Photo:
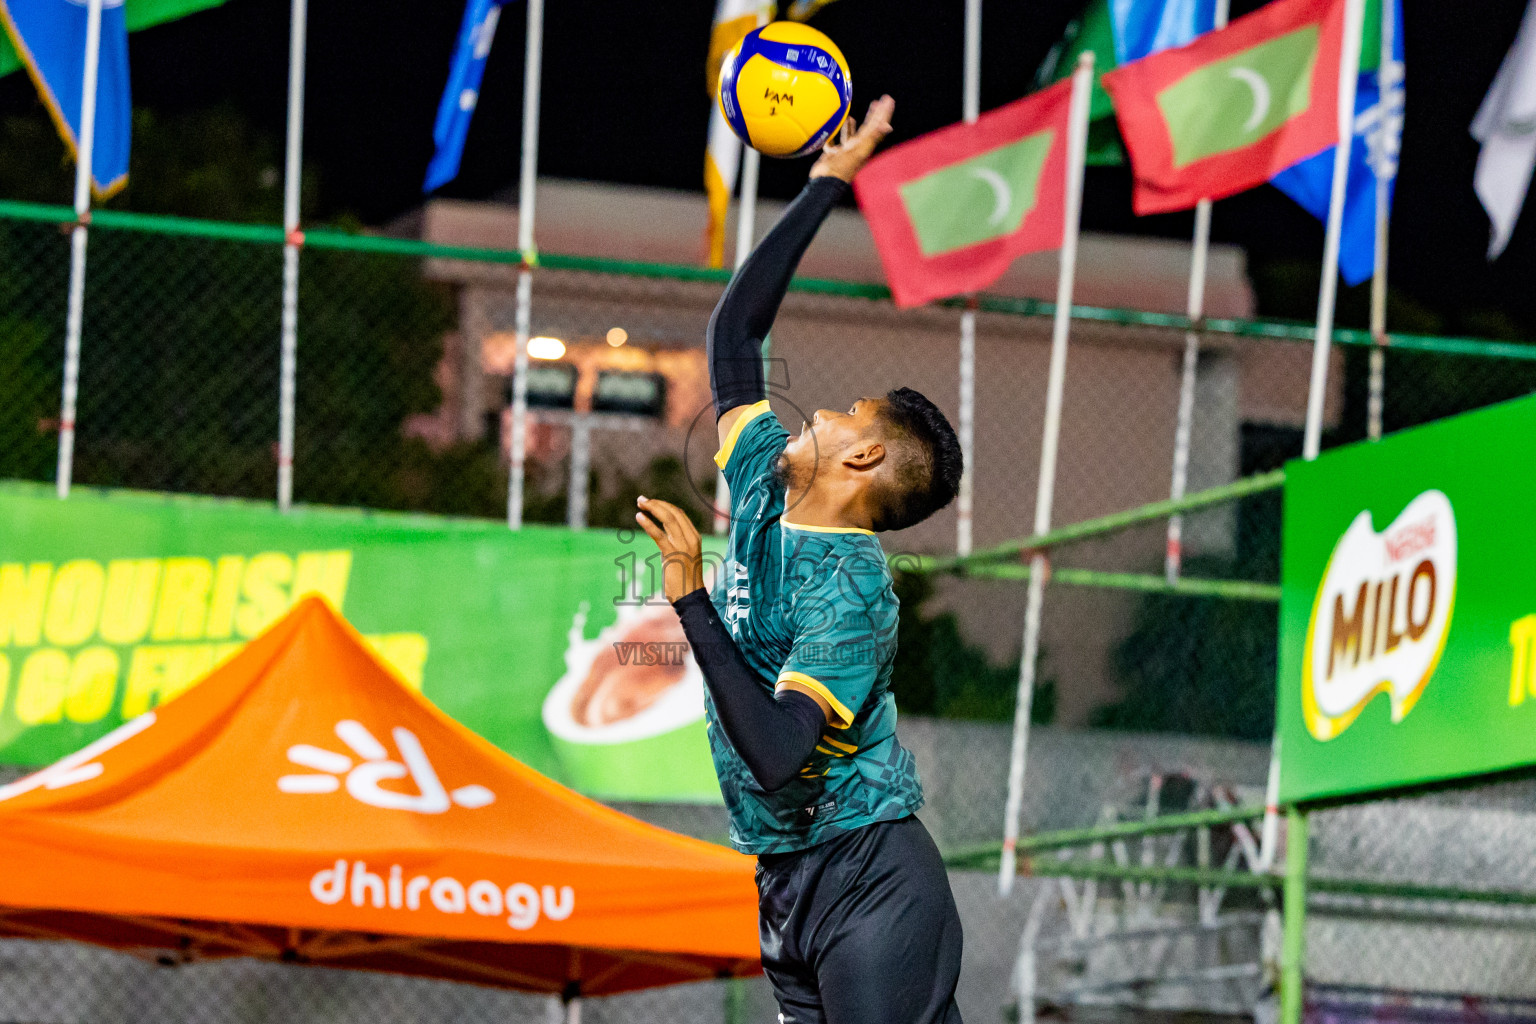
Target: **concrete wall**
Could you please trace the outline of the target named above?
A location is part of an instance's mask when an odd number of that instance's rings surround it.
[[[1080,321],[1072,329],[1053,522],[1067,523],[1133,507],[1168,495],[1184,340],[1183,333]],[[601,474],[636,473],[657,455],[682,455],[700,487],[700,508],[712,500],[714,434],[703,371],[675,354],[699,349],[719,285],[541,269],[534,275],[533,331],[607,350],[599,340],[612,326],[626,329],[634,358],[669,359],[671,399],[665,420],[648,429],[598,430],[591,459]],[[898,312],[888,303],[795,293],[784,304],[772,334],[774,409],[793,430],[817,408],[847,408],[855,399],[901,386],[916,387],[958,420],[958,311],[936,307]],[[1033,524],[1051,326],[1048,319],[984,314],[978,317],[973,537],[979,547],[1026,535]],[[1201,359],[1189,487],[1212,487],[1237,477],[1242,423],[1299,425],[1303,422],[1311,352],[1306,345],[1211,338]],[[540,184],[538,238],[543,251],[695,264],[705,208],[698,195],[549,179]],[[514,267],[431,259],[425,273],[460,287],[462,356],[440,375],[447,384],[445,405],[432,429],[441,436],[499,409],[512,349]],[[1112,655],[1138,604],[1132,595],[1055,589],[1051,595],[1042,636],[1050,675],[1058,681],[1058,722],[1077,726],[1118,694]],[[1188,244],[1135,237],[1087,236],[1080,250],[1076,302],[1170,312],[1183,310],[1189,257]],[[956,611],[966,635],[1001,663],[1018,657],[1022,627],[1021,587],[947,584],[937,606]],[[512,247],[518,211],[507,203],[434,200],[395,228],[440,243]],[[864,220],[855,209],[835,210],[802,261],[804,275],[877,283],[884,278]],[[1157,571],[1165,547],[1159,527],[1074,549],[1071,564],[1124,571]],[[1211,316],[1249,316],[1253,302],[1240,249],[1214,246],[1206,301]],[[1000,295],[1053,297],[1057,256],[1047,253],[1021,258],[990,291]],[[915,528],[881,538],[887,551],[953,551],[957,510],[952,506]],[[1190,518],[1185,544],[1190,555],[1231,553],[1236,519],[1228,509]],[[570,434],[546,414],[531,435],[541,462],[558,467],[546,486],[557,486]],[[1333,372],[1328,415],[1340,410],[1342,372]],[[760,209],[760,234],[781,207],[767,202]]]

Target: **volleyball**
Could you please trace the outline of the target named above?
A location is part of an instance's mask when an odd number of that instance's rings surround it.
[[[717,93],[721,111],[737,136],[766,156],[791,158],[818,151],[848,117],[851,100],[851,79],[845,58],[831,39],[821,32],[801,23],[781,21],[748,32],[722,61]]]

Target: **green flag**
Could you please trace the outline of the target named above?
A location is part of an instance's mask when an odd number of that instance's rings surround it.
[[[897,306],[904,308],[990,286],[1021,254],[1059,248],[1066,229],[1067,140],[1072,116],[1072,83],[1067,80],[985,113],[974,123],[957,123],[897,146],[874,158],[854,180],[854,189],[881,258]]]
[[[899,185],[898,193],[916,235],[921,255],[928,258],[1015,233],[1036,204],[1040,174],[1057,132],[1046,129],[969,159],[953,163]]]
[[[1272,0],[1259,9],[1182,47],[1169,49],[1123,65],[1104,76],[1135,171],[1134,209],[1141,215],[1189,208],[1200,200],[1221,198],[1270,180],[1288,168],[1329,148],[1338,140],[1337,108],[1345,0]]]
[[[1174,168],[1181,168],[1206,157],[1242,149],[1273,131],[1310,107],[1311,82],[1320,33],[1318,25],[1307,25],[1220,60],[1200,66],[1157,94],[1156,102],[1167,123],[1191,126],[1171,136]]]
[[[1090,122],[1086,154],[1086,164],[1100,166],[1124,165],[1125,156],[1116,125],[1112,103],[1100,80],[1102,74],[1116,67],[1116,59],[1108,0],[1091,0],[1080,15],[1069,22],[1062,38],[1051,50],[1037,71],[1035,85],[1037,89],[1071,76],[1080,53],[1093,51],[1095,60],[1095,73],[1089,112]]]
[[[207,8],[222,5],[225,0],[125,0],[125,18],[128,32],[132,32],[177,19]],[[21,69],[23,65],[7,33],[0,32],[0,78]]]

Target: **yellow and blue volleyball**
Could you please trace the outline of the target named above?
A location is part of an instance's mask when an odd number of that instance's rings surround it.
[[[801,157],[819,150],[847,118],[852,98],[851,79],[845,57],[824,33],[801,23],[780,21],[750,31],[722,61],[717,94],[721,111],[737,136],[766,156]]]

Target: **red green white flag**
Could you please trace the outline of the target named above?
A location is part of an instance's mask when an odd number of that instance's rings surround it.
[[[1218,199],[1262,184],[1284,169],[1338,143],[1337,103],[1346,0],[1274,0],[1261,8],[1182,47],[1166,50],[1108,72],[1101,81],[1113,100],[1135,178],[1133,205],[1138,216],[1190,208],[1202,199]]]
[[[974,122],[954,124],[895,147],[871,160],[854,179],[855,194],[875,241],[896,304],[903,308],[984,288],[997,280],[1018,255],[1061,247],[1065,225],[1068,139],[1071,115],[1072,82],[1069,78],[1033,95],[987,112]]]

